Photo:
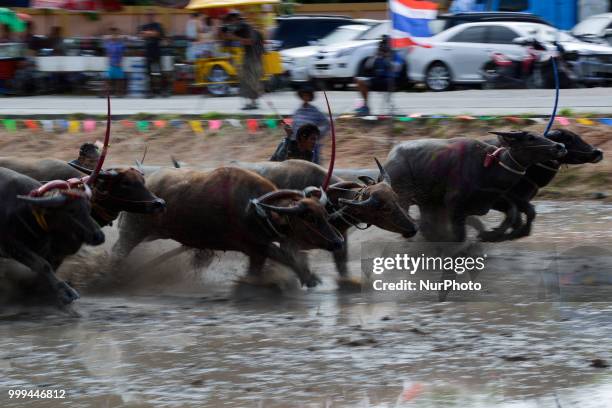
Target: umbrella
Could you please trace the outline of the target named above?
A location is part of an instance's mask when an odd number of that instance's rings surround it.
[[[0,8],[0,24],[7,25],[12,32],[23,32],[26,26],[24,22],[15,14],[15,12],[7,8]]]
[[[63,9],[75,11],[97,11],[101,10],[114,11],[121,9],[121,3],[117,0],[32,0],[30,6],[33,8],[56,9]]]
[[[264,4],[275,4],[280,3],[280,0],[191,0],[185,9],[197,10],[211,8],[231,8],[243,6],[259,5]]]

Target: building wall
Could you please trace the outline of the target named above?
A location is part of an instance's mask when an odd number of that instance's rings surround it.
[[[579,21],[583,20],[588,17],[592,15],[598,14],[605,13],[612,11],[612,5],[610,0],[578,0],[578,17]]]

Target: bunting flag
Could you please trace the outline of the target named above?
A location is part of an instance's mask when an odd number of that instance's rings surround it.
[[[222,126],[222,120],[209,120],[208,124],[211,131],[215,131],[220,129]]]
[[[71,120],[70,122],[69,120],[68,131],[71,133],[78,133],[80,130],[80,122],[76,120]]]
[[[85,120],[83,123],[83,127],[84,131],[89,132],[95,131],[96,127],[96,121],[94,120]]]
[[[276,129],[278,125],[277,120],[275,119],[266,119],[266,121],[265,122],[267,127],[271,129]]]
[[[155,120],[153,123],[155,127],[159,128],[160,129],[165,128],[167,124],[167,121],[163,120]]]
[[[477,118],[467,115],[459,115],[461,116],[457,116],[454,118],[460,120],[465,121],[469,121],[474,120]]]
[[[135,124],[134,122],[126,119],[122,120],[120,122],[122,126],[129,129],[134,128]]]
[[[584,125],[591,126],[595,124],[595,122],[587,118],[578,118],[577,121],[577,123]]]
[[[258,130],[258,123],[257,119],[247,119],[247,126],[249,133],[256,133]]]
[[[10,132],[18,130],[17,129],[17,125],[16,120],[12,119],[4,119],[3,122],[3,124],[6,130]]]
[[[68,121],[64,119],[60,119],[56,121],[57,128],[61,131],[66,131],[68,128]]]
[[[24,124],[28,129],[33,130],[38,130],[39,128],[38,121],[34,120],[24,120]]]
[[[600,123],[605,124],[611,126],[612,126],[612,118],[601,118],[600,120],[599,118]]]
[[[183,121],[179,119],[174,119],[170,121],[170,125],[175,128],[179,128],[182,127],[183,123]]]
[[[413,46],[422,46],[429,47],[431,46],[418,44],[410,37],[430,37],[432,34],[429,28],[429,22],[436,19],[438,4],[431,1],[407,0],[389,0],[389,11],[392,24],[392,46],[395,48],[401,48]]]
[[[42,127],[45,132],[53,132],[54,130],[54,121],[52,120],[42,120],[41,123],[42,123]]]
[[[236,128],[242,128],[242,126],[239,120],[237,119],[227,119],[227,122],[232,126]]]
[[[563,126],[567,126],[570,125],[570,120],[569,122],[568,118],[561,116],[557,116],[555,119],[559,124]]]
[[[149,131],[149,121],[137,121],[136,123],[138,131],[142,132],[146,132]]]
[[[200,121],[198,120],[192,120],[190,121],[189,121],[191,129],[197,134],[205,132]]]

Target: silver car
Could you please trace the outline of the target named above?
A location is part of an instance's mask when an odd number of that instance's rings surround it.
[[[432,91],[445,91],[451,89],[454,84],[477,84],[483,82],[481,67],[490,59],[493,52],[499,52],[514,60],[522,58],[526,53],[526,49],[513,41],[520,37],[532,37],[544,42],[559,41],[567,51],[575,51],[607,61],[612,55],[612,48],[580,41],[568,34],[546,25],[534,23],[510,22],[480,22],[462,24],[444,31],[428,39],[418,39],[423,46],[412,47],[407,56],[409,80],[424,83]]]

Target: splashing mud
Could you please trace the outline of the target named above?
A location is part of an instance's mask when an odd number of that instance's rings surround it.
[[[498,302],[457,302],[373,301],[364,294],[337,292],[332,258],[323,252],[310,254],[313,270],[323,277],[323,285],[310,292],[297,287],[292,274],[272,264],[267,269],[283,279],[283,290],[235,284],[243,274],[246,260],[234,253],[214,254],[204,267],[194,268],[188,253],[148,270],[139,269],[146,261],[177,245],[171,242],[153,242],[138,248],[121,272],[107,270],[109,247],[88,249],[69,260],[60,273],[81,289],[83,297],[76,303],[82,318],[71,318],[46,308],[3,307],[0,314],[0,406],[157,407],[247,407],[515,407],[610,407],[612,399],[612,371],[594,361],[612,362],[612,302],[514,302],[502,299]],[[566,250],[582,244],[607,249],[612,241],[612,206],[599,204],[539,202],[534,234],[523,243],[551,242]],[[360,243],[375,240],[400,241],[397,236],[376,230],[354,232],[350,237],[350,272],[357,277],[360,269]],[[65,389],[66,400],[9,400],[8,389]],[[107,228],[108,242],[116,240],[116,231]],[[525,253],[524,262],[529,263],[531,254]]]

